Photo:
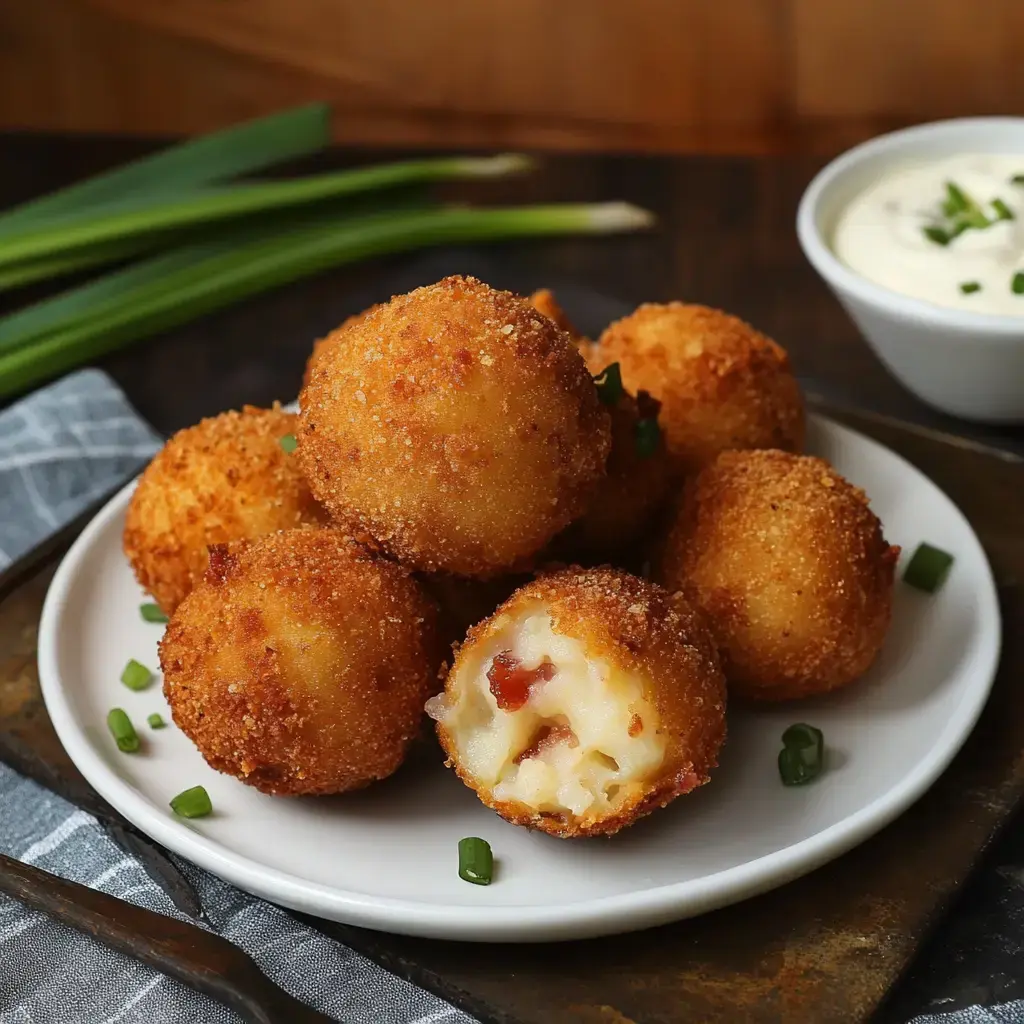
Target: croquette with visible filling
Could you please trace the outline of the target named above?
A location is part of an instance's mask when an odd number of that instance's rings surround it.
[[[706,613],[721,652],[731,693],[748,699],[774,701],[810,696],[847,685],[865,672],[880,651],[890,622],[894,573],[899,549],[886,543],[879,520],[870,509],[867,497],[820,458],[766,450],[724,453],[690,482],[663,552],[660,579],[668,588],[682,588]]]
[[[450,764],[481,800],[509,821],[565,838],[613,833],[707,782],[725,736],[725,683],[706,623],[682,597],[619,570],[570,568],[540,578],[521,588],[488,619],[471,630],[448,676],[444,692],[427,703]]]
[[[564,527],[583,512],[603,475],[610,445],[609,419],[585,365],[566,333],[520,298],[469,278],[454,277],[394,298],[346,329],[344,344],[325,346],[302,393],[298,455],[314,493],[346,530],[371,536],[399,561],[419,570],[483,578],[524,566]]]
[[[770,448],[799,452],[804,441],[804,409],[802,397],[784,349],[737,317],[706,307],[675,302],[667,304],[644,304],[628,316],[610,325],[587,356],[591,372],[597,374],[606,366],[618,361],[627,391],[646,390],[662,403],[660,422],[665,433],[669,454],[680,472],[688,473],[706,464],[724,450]]]
[[[178,607],[159,645],[164,691],[176,722],[212,767],[270,794],[333,794],[359,788],[391,775],[400,765],[420,728],[424,701],[435,687],[440,645],[436,634],[436,608],[404,568],[369,554],[335,529],[285,531],[243,544],[213,548],[206,577]]]
[[[143,472],[127,510],[123,541],[124,551],[141,586],[149,592],[167,615],[171,614],[206,571],[208,546],[261,536],[282,529],[327,522],[327,515],[314,499],[294,454],[284,451],[280,439],[296,432],[299,418],[278,408],[263,409],[247,406],[241,412],[229,411],[174,434]]]

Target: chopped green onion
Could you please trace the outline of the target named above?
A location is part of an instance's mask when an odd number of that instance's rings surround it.
[[[961,292],[964,294],[971,294],[980,291],[982,287],[980,283],[976,281],[969,281],[965,282],[962,282],[959,287]]]
[[[127,714],[123,709],[114,707],[108,714],[107,719],[108,728],[114,738],[119,750],[126,753],[132,753],[138,751],[140,744],[139,738]]]
[[[208,794],[203,786],[195,786],[180,793],[170,801],[170,806],[175,813],[186,818],[195,818],[207,816],[213,811],[212,803]]]
[[[654,455],[658,449],[660,437],[660,428],[656,418],[643,418],[637,421],[635,428],[635,445],[637,454],[642,460]]]
[[[1010,183],[1018,185],[1024,185],[1024,173],[1020,173],[1013,175],[1010,179]]]
[[[959,213],[966,212],[972,208],[973,204],[968,198],[965,192],[952,182],[946,182],[947,198],[944,202],[942,208],[945,215],[951,217]]]
[[[134,691],[139,691],[148,687],[154,679],[152,671],[132,658],[127,664],[121,675],[121,681],[125,686]]]
[[[824,765],[824,744],[822,731],[804,723],[798,723],[787,728],[782,736],[783,748],[778,755],[778,766],[783,785],[794,786],[806,784],[820,775]]]
[[[1002,220],[1014,220],[1015,216],[1013,212],[1005,202],[1000,197],[992,200],[991,204],[997,214],[997,219]]]
[[[162,716],[158,713],[152,713],[147,718],[147,723],[151,729],[161,729],[166,727],[166,723]]]
[[[903,579],[907,584],[925,592],[934,593],[942,586],[955,559],[953,556],[942,550],[925,543],[920,543],[903,572]]]
[[[150,623],[164,624],[169,621],[168,617],[156,603],[145,603],[140,606],[140,614],[143,620]]]
[[[951,239],[949,232],[937,225],[930,225],[923,228],[923,234],[931,241],[936,244],[943,246],[947,246]]]
[[[468,837],[460,840],[458,845],[459,861],[459,875],[463,880],[479,885],[488,885],[492,882],[493,868],[493,856],[490,846],[485,840],[474,837]]]
[[[1018,271],[1013,276],[1011,283],[1011,291],[1015,294],[1024,294],[1024,271]]]
[[[15,351],[0,354],[0,398],[127,344],[190,320],[243,298],[329,267],[426,246],[527,237],[584,233],[604,234],[648,227],[654,218],[648,212],[628,204],[615,202],[476,209],[459,207],[328,218],[301,229],[277,233],[242,246],[235,245],[122,295],[118,305],[80,323],[72,322]]]
[[[284,452],[289,454],[295,451],[297,447],[297,440],[294,434],[288,434],[281,437],[279,441],[280,445]]]
[[[602,403],[609,406],[616,406],[624,391],[621,375],[620,363],[616,362],[608,366],[593,378],[598,391],[599,398]]]

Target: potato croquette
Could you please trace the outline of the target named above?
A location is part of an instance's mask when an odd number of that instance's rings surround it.
[[[316,340],[306,365],[302,383],[304,388],[311,379],[313,368],[324,348],[341,340],[349,327],[360,322],[374,310],[378,308],[378,304],[349,317],[338,327],[322,338]]]
[[[702,617],[680,596],[619,570],[570,568],[541,578],[518,590],[493,616],[470,631],[447,678],[445,692],[427,703],[450,765],[483,802],[511,822],[565,837],[611,834],[707,782],[725,736],[725,684],[711,636]]]
[[[269,794],[332,794],[360,788],[394,773],[420,729],[424,701],[436,686],[437,650],[436,609],[405,569],[367,553],[335,529],[283,531],[251,542],[213,548],[207,576],[178,607],[159,646],[165,693],[176,722],[211,766]]]
[[[241,413],[233,411],[205,420],[174,435],[143,472],[127,511],[122,545],[137,579],[169,616],[206,571],[208,545],[253,538],[285,528],[327,522],[327,515],[314,499],[295,458],[281,447],[281,438],[297,433],[298,418],[277,408],[263,409],[246,406]]]
[[[881,648],[890,621],[894,570],[900,549],[886,544],[879,520],[870,509],[867,497],[821,459],[766,450],[725,453],[688,483],[679,515],[668,536],[660,574],[662,584],[671,589],[680,588],[706,612],[720,650],[731,693],[747,699],[778,701],[824,693],[850,683],[866,672]]]
[[[593,373],[614,362],[620,363],[623,382],[628,391],[646,390],[662,402],[661,422],[670,455],[680,472],[690,472],[710,462],[723,450],[772,448],[799,452],[804,440],[804,411],[802,397],[784,349],[738,318],[710,308],[674,302],[666,305],[646,304],[607,328],[587,360]]]
[[[325,346],[302,393],[298,456],[314,493],[344,528],[369,534],[392,556],[416,569],[483,578],[525,565],[556,533],[583,512],[603,475],[610,445],[610,423],[584,362],[566,334],[522,299],[469,278],[453,277],[395,298],[346,330],[344,344]]]
[[[646,539],[669,492],[672,476],[663,433],[658,424],[660,403],[645,392],[640,392],[635,398],[624,391],[615,406],[611,408],[612,442],[605,478],[600,484],[584,516],[569,526],[554,542],[554,551],[564,551],[606,562],[619,560],[622,553]]]

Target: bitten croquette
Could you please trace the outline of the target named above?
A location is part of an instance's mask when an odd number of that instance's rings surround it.
[[[281,439],[297,431],[298,418],[278,408],[264,409],[247,406],[241,412],[229,411],[174,434],[143,472],[128,507],[122,545],[138,581],[169,616],[205,573],[209,545],[254,538],[278,530],[327,522],[328,516],[315,500],[294,456],[283,449]]]
[[[212,767],[270,794],[332,794],[359,788],[390,775],[398,768],[420,729],[424,701],[435,687],[439,652],[435,607],[405,569],[365,552],[337,530],[288,530],[250,542],[213,548],[206,577],[178,607],[159,646],[164,690],[175,721]]]
[[[887,544],[866,496],[819,458],[767,450],[724,453],[689,482],[677,519],[668,536],[659,575],[666,588],[683,590],[706,613],[721,653],[731,693],[749,700],[779,701],[823,693],[851,683],[866,671],[880,650],[890,622],[894,571],[900,549]]]
[[[565,838],[613,833],[707,782],[725,736],[725,684],[712,638],[702,617],[679,595],[618,570],[569,568],[540,578],[517,591],[494,615],[471,630],[448,676],[444,693],[427,702],[449,764],[482,801],[509,821]]]
[[[724,450],[770,448],[799,452],[804,442],[804,406],[799,386],[791,371],[787,354],[779,345],[738,318],[708,307],[675,302],[667,304],[646,304],[608,327],[586,358],[595,375],[610,363],[619,362],[624,387],[631,392],[646,390],[662,403],[660,421],[672,460],[680,473],[690,473],[711,461]]]
[[[369,535],[396,559],[418,570],[484,578],[526,566],[557,532],[583,512],[603,476],[610,446],[610,420],[584,363],[566,333],[522,299],[469,278],[453,277],[395,298],[347,329],[344,344],[325,346],[302,393],[298,456],[314,493],[345,529]]]

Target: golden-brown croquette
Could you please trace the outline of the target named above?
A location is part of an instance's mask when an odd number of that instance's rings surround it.
[[[581,334],[558,303],[553,292],[549,289],[543,288],[532,293],[529,297],[529,303],[539,312],[550,319],[560,328],[568,334],[575,344],[584,339]]]
[[[583,516],[568,527],[553,543],[552,553],[564,553],[602,562],[618,563],[625,552],[647,540],[672,485],[672,473],[667,454],[664,436],[658,422],[660,403],[646,392],[641,392],[635,397],[624,391],[615,406],[611,407],[612,441],[606,477],[600,484]]]
[[[669,588],[680,588],[706,612],[720,649],[731,693],[751,700],[786,700],[822,693],[850,683],[864,673],[879,652],[890,623],[894,569],[900,550],[886,543],[879,520],[869,507],[868,498],[820,458],[766,450],[724,453],[689,482],[679,514],[666,542],[659,578]]]
[[[563,837],[611,834],[708,781],[725,736],[725,684],[712,639],[703,618],[679,595],[618,570],[569,568],[540,578],[520,589],[490,618],[471,630],[448,676],[444,693],[427,703],[450,764],[481,800],[509,821]]]
[[[151,594],[164,612],[170,615],[205,572],[208,545],[257,537],[277,530],[328,521],[326,513],[314,499],[294,454],[284,451],[280,439],[297,432],[298,418],[277,408],[263,409],[247,406],[241,412],[229,411],[176,433],[143,472],[128,508],[123,538],[124,551],[140,584]]]
[[[312,351],[307,361],[303,377],[302,386],[305,387],[310,381],[313,368],[325,348],[341,341],[349,327],[360,322],[380,305],[378,304],[349,317],[327,335],[315,341]]]
[[[681,472],[688,472],[706,464],[723,450],[767,448],[800,451],[804,437],[804,408],[799,386],[791,371],[787,354],[779,345],[738,318],[715,309],[676,302],[665,304],[646,304],[606,329],[588,360],[593,373],[618,361],[627,391],[646,390],[662,402],[661,422],[673,461]]]
[[[585,365],[566,334],[520,298],[469,278],[454,277],[394,298],[345,331],[345,344],[325,347],[302,394],[298,455],[314,493],[345,528],[371,535],[395,558],[417,569],[486,578],[525,564],[560,530],[583,511],[604,473],[610,442],[609,420]]]
[[[333,794],[362,787],[395,772],[420,728],[424,700],[436,686],[438,643],[435,628],[436,608],[405,569],[364,551],[335,529],[283,531],[252,542],[214,548],[206,577],[178,607],[159,646],[164,690],[175,720],[211,766],[270,794]]]

